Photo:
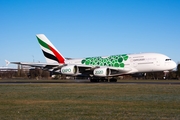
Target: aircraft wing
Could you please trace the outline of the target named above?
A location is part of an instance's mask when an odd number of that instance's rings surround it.
[[[79,68],[79,72],[83,73],[82,74],[86,73],[93,74],[93,71],[97,69],[101,70],[105,70],[104,73],[108,68],[110,70],[110,74],[107,76],[117,76],[130,73],[133,71],[135,71],[130,68],[125,67],[127,68],[121,68],[113,67],[105,66],[101,67],[103,66],[98,66],[84,65],[80,64],[82,65],[75,65]]]
[[[16,64],[29,66],[34,67],[38,67],[52,69],[50,68],[56,67],[63,66],[63,64],[55,63],[41,63],[27,62],[10,62],[6,60],[6,66],[11,63],[12,64]]]
[[[112,67],[106,66],[102,66],[104,67],[100,66],[85,65],[81,64],[68,64],[52,63],[39,63],[35,62],[37,63],[31,62],[10,62],[6,60],[6,65],[11,63],[12,64],[16,64],[29,66],[34,67],[40,67],[46,69],[52,69],[57,70],[62,68],[63,67],[68,66],[66,67],[71,66],[77,66],[79,70],[79,73],[82,74],[87,74],[85,75],[90,74],[88,75],[93,74],[93,71],[97,69],[99,69],[103,70],[108,69],[110,70],[110,74],[107,76],[117,76],[129,73],[131,73],[135,70],[132,70],[132,68],[126,68],[128,67],[122,68]]]
[[[128,67],[123,68],[111,67],[107,67],[111,69],[111,70],[115,70],[118,71],[122,73],[124,73],[128,72],[132,70],[131,68],[126,68]]]
[[[108,76],[117,76],[125,74],[127,74],[133,71],[132,69],[127,67],[123,68],[109,67],[110,71],[111,69],[111,74]]]

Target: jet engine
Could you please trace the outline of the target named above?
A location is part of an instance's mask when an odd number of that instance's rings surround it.
[[[76,75],[78,72],[78,67],[75,65],[67,65],[69,66],[65,66],[61,68],[61,73],[67,75]]]
[[[110,69],[108,68],[96,68],[93,72],[94,76],[105,77],[110,75],[111,73]]]

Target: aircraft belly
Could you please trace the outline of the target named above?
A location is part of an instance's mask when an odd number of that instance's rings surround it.
[[[155,70],[156,69],[153,69],[157,67],[153,64],[142,64],[144,65],[140,64],[136,66],[137,70],[140,72],[150,72]]]

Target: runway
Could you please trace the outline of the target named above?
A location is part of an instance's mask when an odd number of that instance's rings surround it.
[[[83,84],[81,83],[88,84],[157,84],[174,85],[180,85],[180,80],[119,80],[116,82],[90,82],[90,80],[79,79],[77,80],[38,80],[22,79],[24,80],[18,79],[10,79],[6,80],[7,79],[3,80],[0,80],[0,84],[43,84],[41,83],[46,84],[53,84],[51,83],[58,84]]]

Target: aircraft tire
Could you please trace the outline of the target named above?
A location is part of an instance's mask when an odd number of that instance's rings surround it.
[[[113,78],[112,79],[111,77],[110,82],[117,82],[117,79]]]
[[[90,79],[90,82],[99,82],[99,79]]]

